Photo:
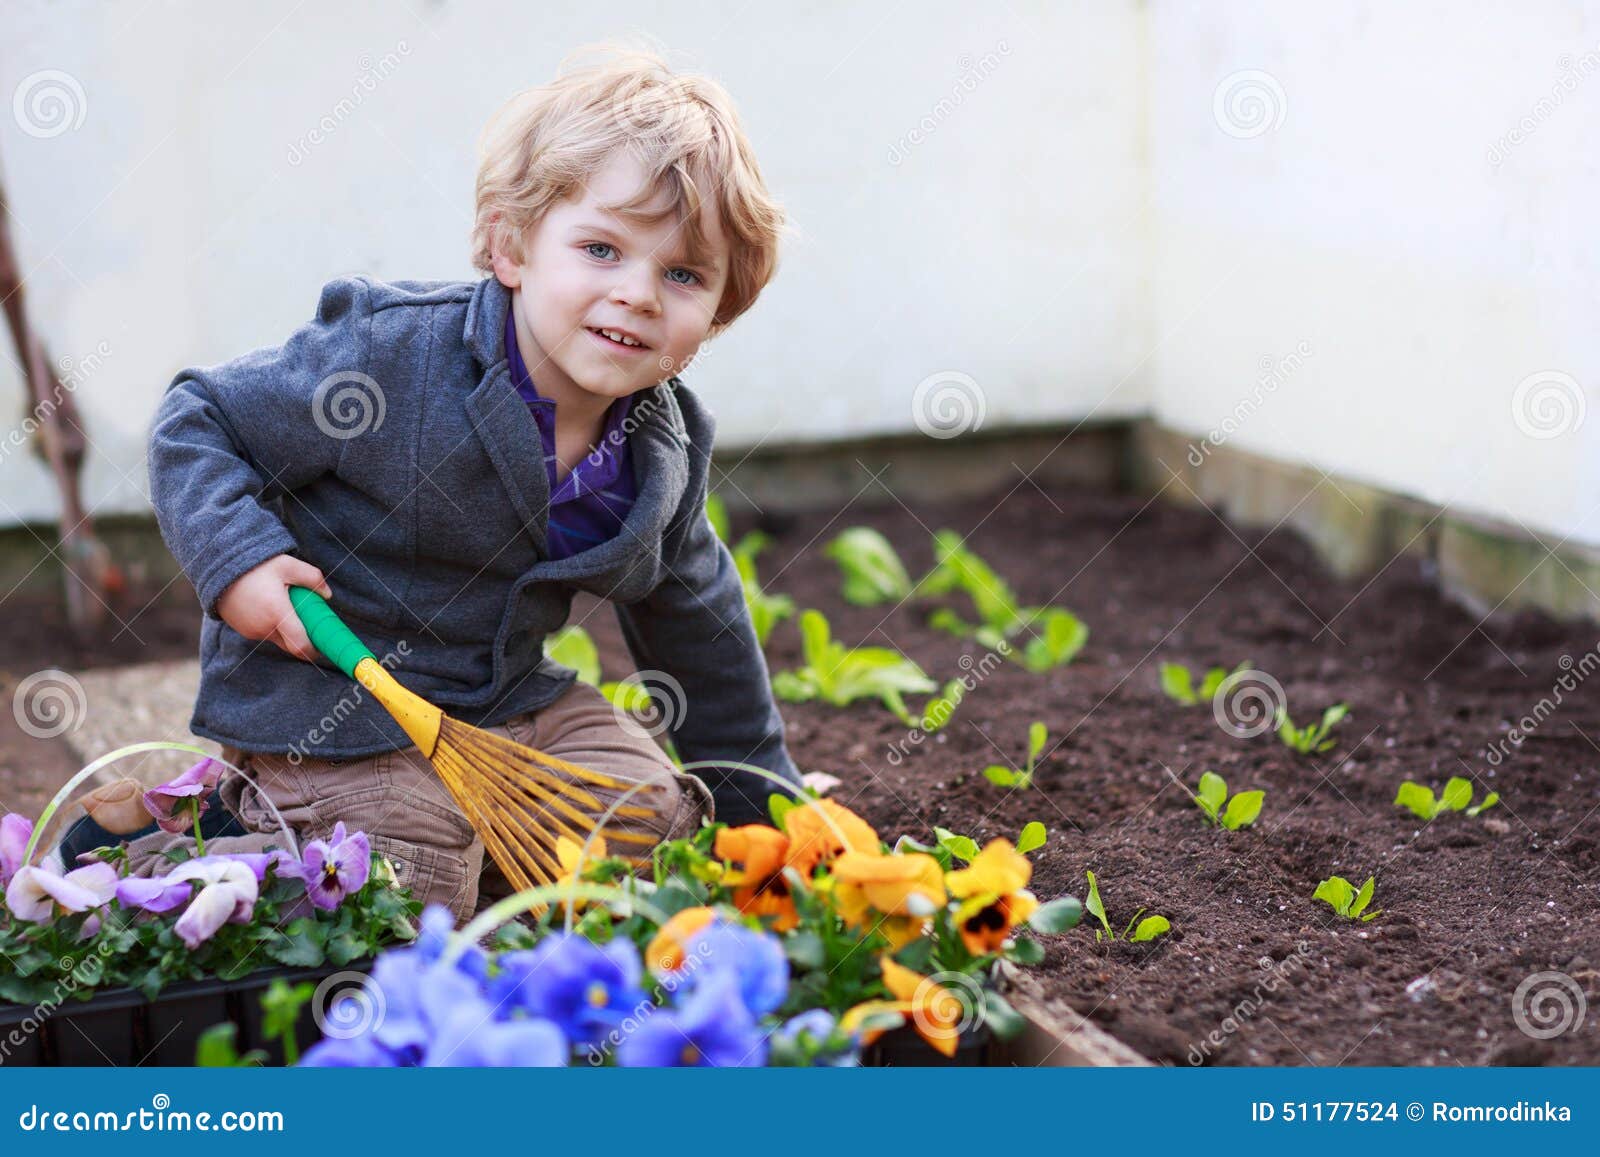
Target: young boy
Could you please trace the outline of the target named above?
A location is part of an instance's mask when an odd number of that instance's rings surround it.
[[[455,717],[626,782],[651,781],[659,822],[630,821],[656,840],[690,835],[708,817],[735,824],[763,820],[772,782],[732,766],[682,775],[644,730],[543,654],[543,639],[567,622],[573,595],[582,590],[613,602],[631,653],[659,695],[680,758],[754,765],[798,783],[733,563],[703,515],[714,423],[704,404],[674,376],[702,345],[751,306],[774,272],[781,221],[724,89],[704,77],[674,76],[650,55],[620,54],[512,99],[485,135],[478,181],[473,264],[491,275],[473,284],[340,278],[324,287],[316,317],[280,346],[177,376],[158,409],[148,456],[154,506],[164,538],[196,588],[204,610],[201,687],[191,726],[251,774],[224,778],[223,800],[248,834],[207,840],[207,851],[253,851],[273,842],[272,804],[303,839],[326,836],[336,821],[366,832],[420,899],[448,904],[462,920],[478,908],[484,847],[426,761],[374,699],[315,653],[287,599],[291,584],[315,588],[404,684]],[[155,833],[129,843],[133,871],[163,870],[162,850],[187,837]]]

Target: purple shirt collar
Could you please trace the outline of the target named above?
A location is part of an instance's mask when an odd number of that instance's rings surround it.
[[[593,452],[578,462],[558,484],[555,445],[555,426],[556,402],[541,396],[534,385],[519,348],[516,336],[513,305],[506,313],[505,348],[512,383],[528,406],[541,432],[551,503],[555,504],[612,486],[622,472],[621,452],[627,448],[623,426],[632,406],[633,396],[614,400],[607,412],[602,434]]]

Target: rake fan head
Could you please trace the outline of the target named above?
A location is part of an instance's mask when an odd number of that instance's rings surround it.
[[[600,818],[617,796],[637,785],[572,764],[495,734],[443,716],[432,764],[509,882],[519,889],[551,883],[565,873],[557,854],[557,841],[564,836],[582,846],[597,829],[617,854],[636,866],[644,863],[658,838],[630,823],[631,830],[611,826],[620,821],[648,821],[661,815],[652,797],[662,790],[658,783],[642,787],[614,810],[606,827],[600,828]]]

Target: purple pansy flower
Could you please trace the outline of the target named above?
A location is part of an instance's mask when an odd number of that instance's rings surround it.
[[[173,928],[192,951],[209,938],[226,922],[246,924],[251,920],[258,895],[258,884],[249,867],[234,860],[217,857],[205,857],[181,864],[168,876],[194,881],[198,890]]]
[[[768,1041],[741,998],[737,976],[728,970],[713,970],[696,983],[678,1009],[656,1011],[622,1042],[617,1051],[618,1064],[625,1067],[760,1067],[767,1061]]]
[[[165,913],[185,905],[193,893],[195,885],[193,880],[187,879],[176,880],[169,876],[146,877],[130,877],[119,881],[116,890],[116,898],[124,908],[138,908],[151,913]]]
[[[358,890],[366,884],[370,873],[371,857],[369,839],[363,831],[347,835],[343,821],[336,824],[329,840],[312,840],[306,846],[302,856],[303,869],[302,874],[310,900],[316,906],[325,910],[335,910],[347,894]]]
[[[6,886],[23,864],[24,853],[33,831],[33,822],[20,814],[10,813],[0,818],[0,887]]]
[[[259,883],[265,883],[268,867],[273,868],[277,879],[302,878],[303,867],[301,862],[285,849],[274,848],[263,853],[233,853],[219,854],[216,858],[233,860],[249,867]]]
[[[8,883],[5,894],[6,905],[17,919],[33,922],[45,922],[52,919],[57,908],[69,914],[99,909],[115,895],[117,888],[117,873],[109,864],[97,863],[78,868],[62,875],[41,866],[24,865],[18,868]]]
[[[252,917],[259,890],[256,876],[249,865],[232,856],[204,856],[182,863],[165,876],[152,878],[130,878],[114,884],[116,896],[123,905],[157,913],[169,912],[187,904],[187,908],[173,927],[191,951],[210,939],[225,922],[248,923]]]
[[[172,834],[179,834],[189,829],[194,822],[195,814],[188,802],[194,800],[200,814],[204,814],[209,805],[207,798],[216,786],[224,767],[221,763],[208,757],[195,764],[173,780],[146,791],[143,796],[144,805],[162,830]]]
[[[640,984],[642,969],[637,948],[629,941],[620,937],[601,947],[579,934],[551,934],[531,950],[508,952],[499,958],[499,970],[488,982],[488,997],[499,1019],[510,1019],[518,1013],[553,1022],[574,1044],[596,1044],[648,999]]]

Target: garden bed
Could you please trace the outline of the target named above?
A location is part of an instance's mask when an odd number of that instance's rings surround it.
[[[213,1026],[228,1021],[238,1027],[234,1045],[242,1053],[257,1048],[266,1054],[266,1063],[283,1064],[283,1044],[266,1031],[260,999],[275,979],[290,985],[330,981],[344,988],[371,968],[370,959],[341,967],[265,969],[231,982],[213,979],[170,984],[153,999],[126,987],[101,992],[84,1002],[72,1000],[55,1007],[0,1005],[0,1044],[7,1049],[0,1063],[18,1066],[118,1067],[123,1066],[194,1066],[201,1035]],[[322,1038],[310,1001],[302,1006],[296,1021],[295,1039],[302,1050]]]
[[[1530,973],[1562,971],[1594,1001],[1600,954],[1600,691],[1572,694],[1494,767],[1484,752],[1553,691],[1558,679],[1596,644],[1594,628],[1527,616],[1490,625],[1442,601],[1418,560],[1398,559],[1369,584],[1334,580],[1296,535],[1231,529],[1208,512],[1099,493],[1042,492],[1025,483],[1001,500],[846,509],[763,525],[776,539],[759,563],[765,588],[827,613],[839,642],[897,647],[942,682],[984,648],[926,626],[927,603],[855,608],[842,601],[838,568],[820,549],[842,528],[865,523],[887,534],[915,576],[931,564],[930,531],[953,527],[1028,601],[1073,608],[1092,633],[1074,662],[1037,675],[1007,662],[981,680],[940,734],[907,745],[907,729],[880,705],[783,704],[792,750],[800,767],[841,777],[833,796],[889,833],[944,827],[984,842],[1038,818],[1051,828],[1050,843],[1033,855],[1038,894],[1085,893],[1085,870],[1095,871],[1113,924],[1119,929],[1142,907],[1170,918],[1173,931],[1149,945],[1097,945],[1089,924],[1048,940],[1048,959],[1034,974],[1047,990],[1155,1061],[1177,1064],[1428,1064],[1595,1063],[1600,1060],[1600,1012],[1552,1040],[1533,1039],[1513,1019],[1513,993]],[[1157,670],[1164,660],[1201,668],[1247,660],[1279,681],[1299,722],[1338,701],[1352,707],[1328,755],[1299,756],[1269,733],[1245,740],[1224,733],[1207,706],[1179,707],[1161,692]],[[1223,774],[1233,789],[1266,789],[1265,809],[1254,830],[1213,831],[1171,774],[1192,787],[1206,768]],[[1460,774],[1503,801],[1477,819],[1451,813],[1426,825],[1392,803],[1402,779],[1438,786]],[[1311,896],[1322,878],[1376,876],[1375,921],[1344,920]],[[1002,790],[979,774],[987,763],[1021,762],[1029,723],[1045,721],[1051,735],[1031,790]],[[573,616],[595,632],[607,673],[629,669],[612,617],[584,599]],[[774,672],[802,661],[793,620],[775,629],[766,652]]]

